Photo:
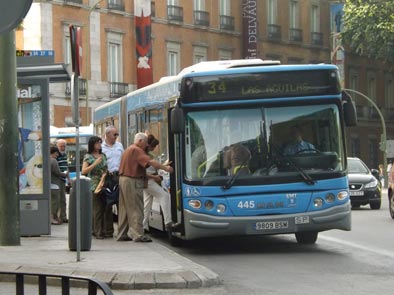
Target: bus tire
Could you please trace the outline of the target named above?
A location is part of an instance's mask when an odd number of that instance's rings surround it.
[[[295,235],[296,239],[299,244],[314,244],[316,241],[318,236],[318,232],[296,232]]]
[[[184,246],[184,240],[181,239],[173,235],[171,232],[167,231],[168,240],[169,240],[171,246],[176,247],[180,247]]]

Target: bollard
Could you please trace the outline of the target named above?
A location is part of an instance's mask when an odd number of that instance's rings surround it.
[[[79,225],[80,231],[81,251],[88,251],[91,249],[92,235],[92,193],[90,189],[90,178],[82,177],[80,179],[80,203],[81,221]],[[72,252],[77,250],[77,219],[76,215],[77,211],[75,183],[75,180],[73,180],[69,202],[69,217],[68,236],[69,248]]]

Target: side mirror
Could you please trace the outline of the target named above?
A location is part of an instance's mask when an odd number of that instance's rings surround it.
[[[374,177],[379,180],[379,176],[380,176],[379,170],[375,169],[371,169],[371,172]]]
[[[355,106],[351,98],[346,92],[342,92],[343,108],[344,119],[346,126],[350,127],[357,126],[357,115]]]
[[[175,134],[179,134],[184,132],[185,128],[184,118],[184,114],[183,109],[177,105],[171,110],[170,119],[170,129],[171,133]]]

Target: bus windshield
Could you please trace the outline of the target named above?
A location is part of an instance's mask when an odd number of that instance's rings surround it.
[[[315,177],[329,177],[330,173],[341,171],[345,168],[344,150],[340,122],[339,110],[335,104],[312,105],[273,107],[258,107],[238,109],[228,109],[204,111],[191,111],[187,113],[187,122],[185,146],[186,179],[190,181],[202,181],[208,185],[215,180],[224,181],[230,177],[236,176],[238,184],[252,184],[254,179],[262,183],[282,183],[293,181],[299,181],[300,174]]]

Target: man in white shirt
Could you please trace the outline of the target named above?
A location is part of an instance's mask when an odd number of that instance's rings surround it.
[[[107,156],[107,160],[108,170],[109,174],[108,177],[112,178],[112,183],[119,184],[119,167],[121,158],[124,151],[123,145],[117,140],[119,136],[118,131],[116,127],[111,125],[106,127],[105,132],[105,138],[102,144],[102,152]],[[114,232],[113,223],[112,209],[112,205],[108,205],[106,209],[105,216],[105,220],[108,221],[105,225],[105,237],[112,237]]]

